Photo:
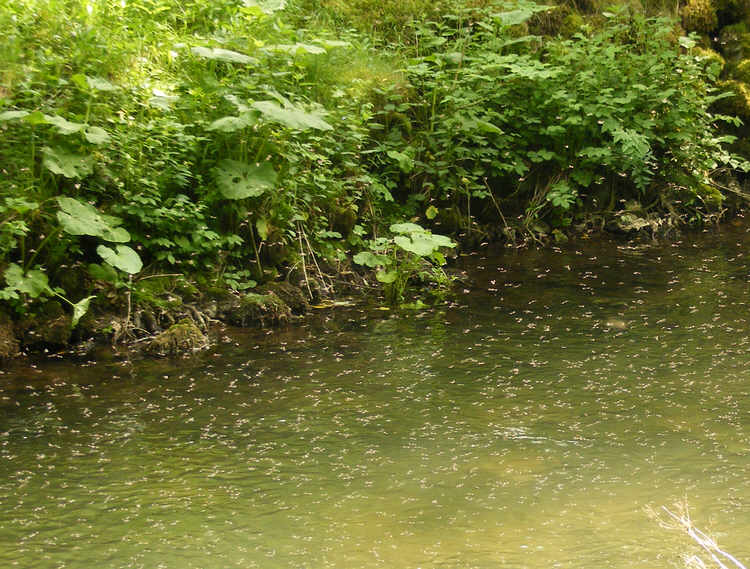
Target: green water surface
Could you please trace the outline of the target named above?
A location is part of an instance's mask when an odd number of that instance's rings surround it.
[[[687,501],[693,521],[741,560],[750,561],[750,362],[748,233],[738,229],[686,238],[676,243],[577,243],[554,250],[486,253],[461,259],[467,273],[454,303],[420,312],[338,307],[308,319],[307,324],[273,332],[230,331],[205,353],[186,359],[151,361],[50,361],[11,366],[0,375],[0,567],[97,569],[368,568],[655,568],[684,566],[681,555],[699,552],[685,533],[661,527],[645,510]]]

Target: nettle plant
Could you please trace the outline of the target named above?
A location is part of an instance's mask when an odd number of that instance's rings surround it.
[[[445,254],[440,250],[453,248],[457,245],[447,236],[435,234],[415,223],[393,223],[389,228],[391,235],[370,240],[368,249],[357,254],[352,258],[357,264],[376,269],[376,277],[379,282],[383,283],[386,299],[391,304],[398,304],[403,301],[410,282],[430,283],[443,293],[452,281],[443,268],[446,263]]]

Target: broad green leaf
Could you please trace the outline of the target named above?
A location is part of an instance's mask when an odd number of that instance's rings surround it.
[[[274,101],[256,101],[252,106],[263,114],[266,119],[283,124],[288,127],[300,130],[314,129],[321,130],[332,130],[333,127],[322,118],[323,112],[308,112],[301,108],[289,103],[283,107]]]
[[[174,103],[178,101],[180,97],[172,95],[168,95],[163,93],[158,94],[155,92],[153,96],[148,100],[149,105],[155,108],[159,109],[163,111],[169,111]]]
[[[89,308],[90,302],[96,296],[89,296],[72,305],[73,307],[73,314],[71,322],[71,327],[75,327],[82,317],[85,315]]]
[[[363,251],[354,255],[353,260],[357,264],[373,268],[380,266],[385,266],[390,265],[391,259],[385,255],[380,254],[376,254],[370,251]]]
[[[92,263],[88,265],[88,272],[92,279],[113,283],[117,282],[118,278],[118,274],[114,268],[110,265],[105,263],[104,264]]]
[[[93,159],[89,156],[82,156],[68,153],[59,149],[54,149],[47,146],[42,149],[44,157],[43,160],[43,165],[53,173],[72,179],[80,179],[92,173],[93,169]]]
[[[250,112],[245,112],[238,116],[229,116],[223,117],[212,122],[206,129],[210,131],[233,132],[252,126],[257,123],[260,114],[256,111],[252,111]]]
[[[254,58],[242,53],[230,50],[219,48],[198,47],[191,48],[191,52],[195,55],[202,58],[227,62],[243,64],[256,64],[259,62]]]
[[[106,240],[116,242],[126,242],[130,240],[130,236],[126,230],[117,226],[121,221],[118,217],[104,215],[91,205],[66,196],[60,196],[56,198],[61,210],[57,212],[57,218],[65,232],[72,235],[87,235],[101,237]]]
[[[413,170],[414,166],[414,162],[413,158],[409,155],[405,153],[394,150],[387,151],[388,158],[389,157],[397,162],[400,170],[405,173],[409,173]]]
[[[5,121],[17,119],[25,117],[30,113],[24,110],[11,110],[0,113],[0,121]]]
[[[391,284],[397,279],[398,275],[398,271],[394,269],[390,271],[381,270],[376,273],[376,279],[380,282],[386,284]]]
[[[439,211],[434,205],[430,205],[426,210],[425,212],[425,216],[426,216],[428,220],[433,220],[438,215]]]
[[[235,200],[259,196],[276,185],[277,174],[270,162],[263,162],[259,164],[248,164],[232,160],[226,159],[219,162],[216,172],[217,178],[217,185],[224,198]]]
[[[99,77],[94,77],[86,76],[86,82],[89,88],[93,90],[110,92],[119,90],[121,88],[118,86],[113,84],[107,80],[103,78]]]
[[[285,44],[271,45],[266,47],[267,50],[291,54],[292,55],[298,55],[306,53],[309,54],[322,54],[326,53],[326,49],[317,45],[302,43],[297,43],[295,44]]]
[[[25,273],[21,267],[15,263],[11,263],[4,273],[5,280],[9,287],[16,290],[21,293],[27,294],[32,298],[37,298],[43,293],[52,294],[52,290],[49,286],[47,275],[42,270],[31,270]]]
[[[23,117],[24,122],[26,122],[32,125],[47,124],[48,122],[46,116],[40,110],[36,110]]]
[[[324,48],[329,49],[342,47],[351,47],[351,43],[347,41],[337,40],[317,39],[313,41],[315,41],[323,46]]]
[[[263,14],[270,15],[285,8],[286,4],[286,0],[244,0],[245,7],[257,7]]]
[[[497,20],[504,26],[512,26],[524,23],[536,13],[550,10],[552,6],[539,5],[533,4],[528,4],[515,10],[491,14]]]
[[[121,227],[109,227],[102,233],[101,237],[105,240],[111,242],[121,243],[125,243],[129,242],[131,238],[129,232],[125,229]]]
[[[84,91],[88,91],[90,87],[89,86],[86,76],[83,74],[78,73],[71,76],[71,79],[76,86],[80,89]]]
[[[70,135],[81,131],[87,126],[84,124],[69,121],[58,115],[44,115],[47,123],[57,127],[59,133],[63,135]]]
[[[409,236],[405,235],[398,235],[394,237],[394,243],[406,251],[413,253],[421,257],[425,257],[430,255],[439,247],[430,239],[428,234],[413,233]]]
[[[99,127],[95,126],[90,126],[84,131],[84,136],[89,143],[96,144],[102,144],[106,143],[110,141],[110,137],[108,133],[103,129]]]
[[[143,265],[138,253],[128,246],[124,245],[116,245],[114,250],[104,245],[98,245],[97,252],[106,263],[129,274],[133,274],[137,273],[141,270]]]
[[[409,234],[419,232],[423,233],[426,231],[424,228],[417,224],[407,222],[403,223],[392,224],[389,228],[392,233]]]

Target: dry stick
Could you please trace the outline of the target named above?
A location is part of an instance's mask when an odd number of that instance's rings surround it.
[[[309,282],[307,271],[306,269],[305,256],[302,240],[302,231],[301,227],[298,221],[298,237],[300,249],[302,268],[306,286],[311,299],[315,298],[314,297]]]
[[[483,182],[488,191],[489,194],[494,205],[497,210],[506,230],[510,229],[508,225],[507,221],[497,201],[492,190],[488,184],[487,180],[488,179],[484,178]]]
[[[691,538],[710,555],[713,560],[723,569],[731,569],[726,565],[716,556],[715,551],[730,560],[738,569],[747,569],[742,563],[730,554],[719,548],[716,542],[699,529],[693,526],[689,518],[678,516],[662,505],[662,509],[671,517],[684,527]]]
[[[324,276],[319,266],[314,252],[311,246],[307,237],[306,233],[302,229],[302,235],[304,239],[312,258],[314,264],[316,268],[321,281],[321,285],[328,288],[326,284]]]

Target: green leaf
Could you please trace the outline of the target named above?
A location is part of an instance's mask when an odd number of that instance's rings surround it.
[[[46,116],[40,110],[36,110],[23,117],[24,122],[26,122],[34,126],[41,124],[47,124],[48,122]]]
[[[71,326],[75,327],[82,317],[85,315],[89,308],[90,302],[96,296],[89,296],[72,305],[73,307],[73,314],[71,322]]]
[[[428,220],[433,220],[437,216],[439,212],[438,208],[433,205],[431,205],[425,210],[425,215]]]
[[[118,86],[113,84],[107,80],[103,78],[99,77],[94,77],[86,76],[86,82],[89,88],[93,90],[100,91],[110,92],[119,90],[121,88]]]
[[[217,131],[229,133],[241,130],[254,125],[258,122],[259,114],[257,111],[245,112],[239,116],[229,116],[223,117],[212,122],[206,129],[210,131]]]
[[[5,280],[9,287],[16,290],[21,293],[27,294],[32,298],[38,298],[42,293],[52,294],[53,292],[49,285],[47,276],[42,270],[31,270],[25,273],[21,267],[15,263],[11,263],[4,273]]]
[[[435,251],[437,247],[433,241],[424,237],[429,237],[428,235],[415,233],[410,236],[402,235],[398,235],[394,237],[394,243],[406,251],[410,252],[422,257],[428,256]]]
[[[105,263],[105,264],[92,263],[88,265],[89,275],[95,280],[99,280],[111,283],[117,282],[118,278],[118,274],[114,268],[110,265]]]
[[[261,218],[256,221],[256,227],[258,234],[262,240],[266,240],[268,238],[269,230],[269,224],[266,218]]]
[[[68,153],[59,149],[54,149],[47,146],[42,149],[44,157],[43,160],[43,165],[54,174],[62,175],[67,178],[76,179],[84,178],[92,173],[93,169],[93,159],[89,156],[82,156]]]
[[[30,112],[23,110],[11,110],[0,113],[0,121],[4,121],[13,120],[26,117]]]
[[[244,0],[245,7],[256,7],[263,13],[267,15],[271,15],[277,11],[283,10],[286,5],[286,0]]]
[[[391,259],[384,255],[378,254],[368,251],[363,251],[354,255],[353,260],[357,264],[373,268],[381,266],[386,266],[391,263]]]
[[[101,235],[102,239],[111,242],[121,243],[125,243],[129,242],[131,238],[129,232],[125,229],[121,227],[110,227],[105,229]]]
[[[389,284],[394,283],[398,276],[398,271],[395,269],[390,271],[381,270],[376,273],[376,279],[380,282],[385,284]]]
[[[134,274],[139,272],[142,268],[142,262],[137,252],[128,246],[124,245],[116,245],[115,250],[100,244],[97,248],[97,252],[106,263],[129,274]]]
[[[334,128],[322,118],[324,116],[322,112],[308,112],[301,108],[288,102],[284,107],[273,101],[258,101],[253,103],[252,107],[261,112],[266,119],[275,122],[282,124],[290,128],[301,130],[314,129],[327,131]]]
[[[97,236],[109,241],[124,243],[130,240],[130,234],[123,228],[117,226],[122,222],[118,217],[101,214],[94,206],[66,196],[57,196],[57,200],[60,210],[56,214],[63,230],[70,235],[82,235]]]
[[[424,228],[417,224],[407,222],[403,223],[392,224],[389,229],[392,233],[409,234],[417,232],[423,232],[427,231]]]
[[[266,47],[267,50],[272,51],[286,53],[291,55],[310,54],[322,54],[326,53],[326,49],[320,46],[303,43],[298,43],[294,44],[285,44],[271,45]]]
[[[103,129],[99,127],[95,126],[90,126],[84,131],[84,136],[89,143],[96,144],[102,144],[106,143],[110,141],[110,137],[108,133]]]
[[[245,54],[235,51],[218,48],[199,47],[192,47],[190,52],[199,57],[211,60],[216,60],[226,62],[244,64],[257,64],[258,60]]]
[[[86,124],[68,121],[64,118],[58,115],[44,115],[45,119],[47,123],[57,127],[59,133],[66,136],[72,134],[82,131],[85,128]]]
[[[391,150],[386,153],[388,157],[389,157],[397,162],[400,170],[405,173],[409,173],[413,170],[414,166],[414,162],[413,158],[409,155],[405,153],[394,150]]]
[[[235,200],[259,196],[276,186],[277,174],[270,162],[263,162],[259,164],[248,164],[232,160],[227,159],[219,161],[216,171],[216,182],[221,193],[225,198]]]

